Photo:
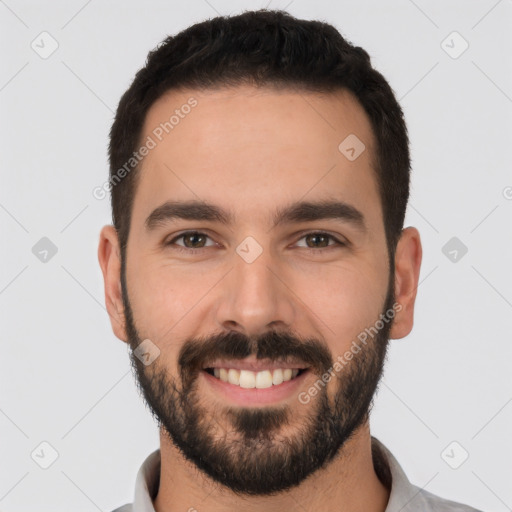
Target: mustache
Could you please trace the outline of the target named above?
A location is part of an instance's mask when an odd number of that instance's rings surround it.
[[[227,333],[221,333],[206,337],[186,341],[181,348],[178,357],[178,363],[183,383],[188,382],[209,363],[217,359],[241,360],[253,355],[259,360],[266,359],[275,362],[291,359],[299,361],[319,375],[326,373],[333,365],[333,361],[330,351],[324,343],[314,338],[301,339],[290,333],[270,331],[256,338],[251,338],[237,331],[231,331]]]

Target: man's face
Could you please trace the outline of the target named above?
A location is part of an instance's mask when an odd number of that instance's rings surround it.
[[[330,461],[366,418],[382,369],[390,326],[389,322],[363,345],[360,334],[375,324],[394,302],[381,204],[371,158],[376,146],[369,121],[359,103],[347,92],[326,95],[241,87],[232,90],[171,92],[156,102],[148,112],[141,141],[151,137],[156,143],[143,162],[134,202],[123,279],[126,337],[133,348],[148,338],[161,353],[149,366],[131,356],[145,398],[164,431],[185,456],[215,480],[240,493],[267,495],[295,486]],[[169,201],[176,203],[195,201],[227,211],[229,224],[196,208],[187,219],[167,216],[171,209],[159,208]],[[277,214],[299,202],[338,202],[337,215],[315,217],[321,207],[302,208],[299,215],[286,215],[274,226]],[[193,97],[198,103],[158,140],[155,130]],[[353,133],[367,148],[354,160],[351,149],[337,146]],[[320,379],[337,361],[345,362],[327,383]],[[345,355],[356,341],[361,349],[348,360]],[[230,368],[228,383],[222,380]]]

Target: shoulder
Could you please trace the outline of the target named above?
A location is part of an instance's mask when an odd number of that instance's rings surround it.
[[[372,436],[372,455],[375,471],[381,481],[390,491],[389,501],[385,512],[483,512],[468,505],[443,498],[417,486],[411,483],[397,460],[388,448],[376,438]]]
[[[132,512],[132,504],[130,503],[131,504],[126,504],[112,511],[113,512]]]
[[[421,510],[436,512],[483,512],[465,504],[449,500],[433,494],[423,489],[418,489],[418,493],[421,497],[423,509]]]

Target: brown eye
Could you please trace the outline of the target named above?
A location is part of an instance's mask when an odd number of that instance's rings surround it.
[[[191,250],[189,251],[199,250],[215,244],[206,245],[206,242],[210,237],[203,233],[195,231],[191,231],[182,233],[165,244],[171,246],[177,250]],[[175,242],[179,240],[183,240],[183,244],[178,244]]]
[[[319,252],[323,249],[328,249],[338,247],[342,247],[346,245],[344,242],[342,242],[333,236],[327,233],[321,232],[311,232],[303,235],[301,239],[306,241],[306,245],[300,246],[303,247],[310,251]],[[334,243],[329,243],[330,241],[334,241]]]
[[[200,233],[194,232],[193,233],[189,233],[182,235],[181,239],[182,238],[186,247],[191,248],[199,248],[205,246],[201,244],[201,240],[205,241],[206,236]],[[199,243],[200,245],[195,245]]]
[[[306,240],[310,241],[317,247],[327,247],[329,244],[329,238],[332,238],[327,235],[319,233],[312,233],[314,234],[309,234],[305,236]]]

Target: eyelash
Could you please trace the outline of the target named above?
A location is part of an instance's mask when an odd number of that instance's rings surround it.
[[[319,235],[327,237],[336,242],[336,244],[321,248],[312,248],[306,247],[302,248],[311,253],[322,253],[327,250],[335,248],[336,246],[341,247],[345,247],[349,244],[339,240],[331,234],[320,231],[313,231],[302,234],[300,240],[310,235]],[[178,240],[190,234],[201,235],[211,239],[206,233],[195,231],[185,231],[168,242],[165,243],[166,246],[171,246]],[[182,253],[197,254],[204,250],[210,247],[203,247],[195,249],[178,246],[174,246],[172,249]]]

